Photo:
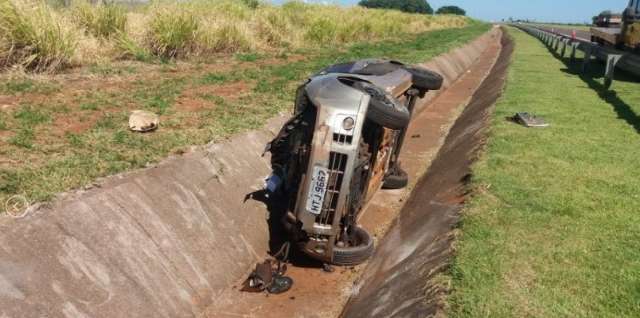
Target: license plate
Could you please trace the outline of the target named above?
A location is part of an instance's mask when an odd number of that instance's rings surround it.
[[[319,166],[315,166],[313,171],[310,188],[308,194],[306,208],[308,212],[317,215],[321,213],[325,195],[327,189],[329,176],[328,169]]]

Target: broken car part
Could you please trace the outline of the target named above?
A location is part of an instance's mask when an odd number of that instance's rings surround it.
[[[266,291],[272,294],[279,294],[287,291],[293,286],[293,279],[285,275],[287,268],[286,263],[288,259],[290,245],[287,241],[277,253],[273,255],[273,259],[267,259],[262,263],[258,263],[253,271],[243,285],[242,291],[253,292],[261,292]]]
[[[526,112],[520,112],[518,113],[517,113],[512,117],[510,119],[515,122],[520,124],[526,127],[546,127],[550,125],[544,121],[544,119],[528,113]]]

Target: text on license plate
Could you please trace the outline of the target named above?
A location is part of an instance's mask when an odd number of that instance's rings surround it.
[[[307,211],[318,216],[321,212],[325,195],[327,188],[329,176],[328,169],[318,166],[314,166],[310,187],[308,194],[306,207]]]

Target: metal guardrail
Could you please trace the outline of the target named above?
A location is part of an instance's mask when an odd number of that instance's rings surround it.
[[[560,54],[564,58],[568,51],[573,62],[575,59],[577,50],[583,51],[585,55],[582,65],[582,71],[586,72],[591,62],[594,58],[605,62],[606,67],[604,76],[605,78],[605,87],[609,90],[614,80],[614,76],[616,68],[640,77],[640,56],[632,53],[601,46],[599,44],[581,39],[577,39],[567,35],[551,32],[530,26],[526,25],[514,25],[513,26],[518,28],[538,38],[549,47]]]

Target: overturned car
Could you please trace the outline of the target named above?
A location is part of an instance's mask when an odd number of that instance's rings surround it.
[[[271,153],[272,174],[267,181],[267,191],[281,194],[288,202],[288,209],[283,220],[293,242],[306,254],[325,263],[339,265],[355,265],[363,262],[370,257],[374,249],[372,237],[362,228],[358,226],[358,219],[366,204],[379,188],[396,189],[407,186],[407,174],[401,169],[398,158],[414,105],[427,91],[440,89],[443,80],[440,75],[425,69],[387,60],[362,60],[328,67],[313,76],[297,89],[294,114],[267,148]]]

